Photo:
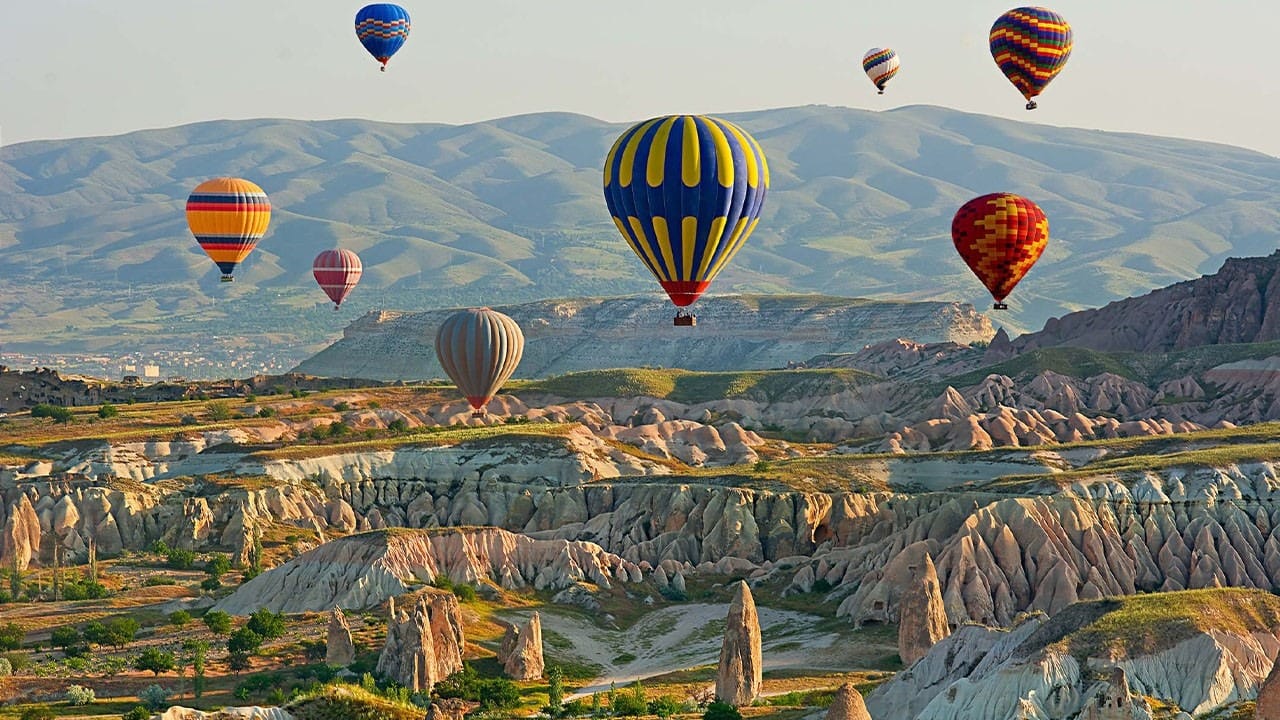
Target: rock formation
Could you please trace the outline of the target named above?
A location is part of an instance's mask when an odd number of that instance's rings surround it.
[[[508,624],[498,654],[498,660],[502,665],[506,674],[514,680],[531,680],[540,679],[544,672],[544,660],[540,614],[535,612],[523,626]]]
[[[835,695],[832,703],[825,716],[825,720],[873,720],[869,714],[862,696],[852,683],[845,683],[839,689]]]
[[[326,657],[325,661],[327,665],[337,667],[345,667],[353,662],[355,658],[355,649],[348,621],[340,608],[334,607],[330,614],[330,619],[327,632]]]
[[[925,552],[921,566],[910,566],[913,573],[911,584],[902,594],[900,610],[898,642],[899,654],[905,667],[909,667],[928,652],[937,642],[951,634],[935,567],[929,555]]]
[[[604,367],[635,367],[641,365],[706,370],[734,370],[784,367],[786,363],[891,339],[903,334],[921,341],[968,341],[989,339],[994,331],[988,319],[968,304],[930,302],[886,304],[812,296],[720,296],[703,299],[697,311],[706,329],[693,339],[678,328],[655,326],[650,319],[664,310],[659,300],[632,298],[542,301],[498,308],[526,328],[526,345],[518,377],[539,377]],[[442,377],[430,339],[448,311],[405,313],[373,311],[346,327],[342,339],[299,365],[297,371],[318,375],[393,380]]]
[[[1255,720],[1280,720],[1280,661],[1276,661],[1257,695],[1255,714]]]
[[[643,577],[637,565],[605,552],[594,543],[534,539],[495,528],[434,531],[380,531],[351,536],[321,545],[249,581],[218,603],[217,607],[233,614],[247,614],[262,606],[289,613],[327,610],[337,605],[352,608],[366,608],[409,590],[412,584],[445,575],[457,582],[474,583],[489,579],[507,588],[532,586],[537,589],[562,589],[582,580],[610,588],[613,581],[637,582]]]
[[[394,680],[414,692],[429,692],[435,683],[461,669],[462,649],[459,645],[462,635],[460,615],[456,614],[457,604],[437,601],[433,593],[428,592],[418,596],[411,609],[397,611],[395,600],[391,600],[386,642],[378,660],[377,673]]]
[[[164,712],[152,716],[153,720],[294,720],[293,716],[284,709],[276,707],[228,707],[217,711],[209,712],[178,706],[172,706]]]
[[[458,698],[433,699],[426,713],[426,720],[463,720],[467,714],[479,706],[479,704]]]
[[[761,633],[756,607],[750,589],[745,581],[740,581],[736,587],[735,594],[729,608],[715,685],[716,696],[723,702],[736,706],[750,705],[759,696],[763,686],[762,673]]]
[[[1094,689],[1079,716],[1079,720],[1150,720],[1150,709],[1143,703],[1139,704],[1131,692],[1125,670],[1121,667],[1113,667],[1110,671],[1107,680]]]

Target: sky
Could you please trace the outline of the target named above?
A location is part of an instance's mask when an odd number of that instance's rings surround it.
[[[996,68],[987,49],[987,33],[996,16],[1014,5],[1007,0],[920,0],[896,3],[861,0],[401,0],[414,20],[409,41],[383,75],[355,39],[352,20],[361,3],[341,0],[42,0],[28,3],[0,2],[0,142],[103,135],[224,118],[282,117],[303,119],[358,118],[387,121],[464,123],[540,111],[570,111],[619,122],[678,112],[713,113],[813,104],[879,109],[925,103],[1032,122],[1193,138],[1238,145],[1280,156],[1280,93],[1273,87],[1274,27],[1280,23],[1280,4],[1246,0],[1055,0],[1052,6],[1074,26],[1075,53],[1032,113]],[[885,96],[878,96],[860,68],[861,55],[872,46],[892,46],[903,64]]]

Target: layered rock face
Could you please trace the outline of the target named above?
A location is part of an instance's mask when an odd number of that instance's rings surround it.
[[[153,716],[153,720],[294,720],[293,716],[284,709],[275,707],[229,707],[213,712],[207,712],[179,706],[173,706],[164,712]]]
[[[409,591],[412,584],[430,583],[443,574],[454,581],[474,584],[485,578],[507,588],[563,589],[585,580],[606,588],[613,582],[638,582],[643,576],[637,565],[604,551],[594,543],[536,539],[495,528],[425,531],[380,531],[330,541],[256,577],[216,604],[217,608],[235,614],[248,614],[262,606],[287,613],[325,611],[334,607],[367,608]]]
[[[898,642],[900,659],[908,667],[925,655],[936,643],[951,633],[948,622],[936,570],[929,555],[925,553],[922,567],[912,565],[913,577],[910,584],[902,593]]]
[[[726,625],[715,684],[715,692],[718,699],[735,707],[752,704],[760,694],[763,687],[762,671],[761,636],[759,620],[753,597],[749,587],[745,581],[739,581],[726,618]]]
[[[1113,302],[1101,308],[1073,313],[1058,319],[1050,319],[1041,332],[1020,336],[1011,343],[1014,353],[1037,348],[1066,345],[1104,350],[1143,352],[1173,350],[1207,345],[1266,342],[1280,339],[1280,256],[1278,252],[1266,257],[1229,258],[1217,273],[1157,290],[1140,297]]]
[[[325,661],[327,665],[335,667],[345,667],[355,661],[355,649],[349,625],[345,616],[339,607],[334,607],[330,615],[330,619],[327,630],[326,657]]]
[[[414,692],[428,693],[435,683],[462,669],[462,656],[465,645],[460,612],[455,598],[434,593],[427,593],[417,597],[416,601],[410,609],[397,611],[393,598],[391,604],[386,642],[378,660],[377,669],[379,674],[392,679]]]
[[[863,300],[809,296],[718,296],[705,298],[698,303],[699,325],[694,329],[671,327],[667,302],[651,298],[630,298],[546,301],[495,308],[515,319],[523,328],[527,343],[517,377],[538,377],[605,367],[657,366],[702,370],[734,370],[782,367],[789,361],[802,361],[819,354],[846,351],[906,334],[921,341],[968,341],[989,339],[994,331],[987,318],[965,303],[877,303]],[[441,322],[452,310],[417,313],[371,312],[346,328],[343,339],[297,366],[296,371],[313,375],[388,380],[408,380],[443,377],[431,343]]]
[[[1266,680],[1257,695],[1254,719],[1259,720],[1280,720],[1280,662],[1275,662]]]
[[[531,680],[540,679],[543,675],[545,667],[544,662],[540,613],[535,612],[524,625],[508,625],[500,648],[497,655],[499,663],[503,664],[504,672],[511,678],[517,680]]]

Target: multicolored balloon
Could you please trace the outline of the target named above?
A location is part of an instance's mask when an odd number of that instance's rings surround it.
[[[440,364],[472,406],[474,416],[482,416],[486,405],[515,371],[522,357],[525,337],[516,322],[508,316],[486,307],[459,311],[447,318],[438,330],[436,338],[436,351]]]
[[[900,68],[900,62],[895,51],[889,48],[872,48],[863,57],[862,65],[865,73],[877,88],[879,94],[883,94],[887,83],[897,74]]]
[[[248,255],[267,231],[271,212],[270,200],[259,186],[247,180],[223,177],[207,181],[197,186],[189,196],[186,206],[186,215],[190,230],[201,247],[222,271],[222,282],[230,282],[235,269]]]
[[[747,241],[757,224],[770,181],[766,157],[760,145],[745,131],[731,123],[713,117],[677,115],[651,119],[631,127],[619,137],[606,157],[603,174],[604,194],[608,209],[620,233],[679,308],[695,303],[718,274]]]
[[[362,262],[355,252],[345,249],[332,249],[324,251],[317,255],[313,262],[313,276],[321,288],[334,303],[335,310],[339,309],[342,302],[360,280],[362,273]]]
[[[355,31],[360,42],[371,55],[381,63],[381,70],[385,72],[386,66],[390,59],[405,43],[409,34],[411,24],[409,15],[403,7],[388,3],[378,3],[366,6],[359,11],[355,19]]]
[[[952,225],[953,242],[961,257],[992,294],[996,309],[1008,309],[1003,301],[1045,251],[1049,237],[1048,218],[1035,203],[1023,197],[1007,193],[995,193],[978,197],[964,204],[955,215]]]
[[[1060,72],[1069,58],[1073,45],[1071,26],[1059,13],[1040,7],[1021,7],[1009,11],[1000,16],[992,26],[989,37],[991,54],[1001,70],[1009,80],[1023,95],[1027,102],[1026,109],[1031,110],[1038,106],[1034,100]]]

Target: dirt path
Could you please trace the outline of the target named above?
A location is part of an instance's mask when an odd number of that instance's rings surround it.
[[[568,654],[603,667],[605,672],[567,699],[608,690],[613,683],[620,687],[649,677],[717,662],[723,635],[726,605],[684,604],[652,611],[626,630],[601,629],[579,615],[558,613],[554,607],[541,609],[545,644],[555,652]],[[866,667],[850,649],[839,624],[817,615],[759,607],[765,669],[821,667],[833,670]],[[530,612],[504,613],[504,619],[524,622]],[[571,647],[555,647],[562,637]]]

